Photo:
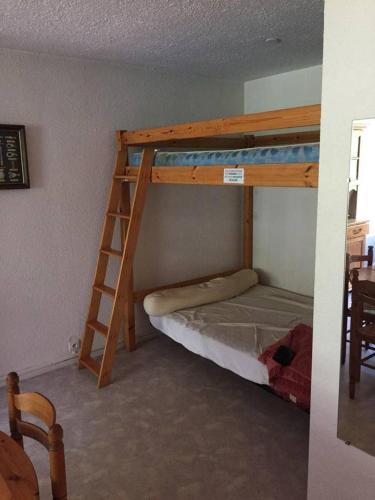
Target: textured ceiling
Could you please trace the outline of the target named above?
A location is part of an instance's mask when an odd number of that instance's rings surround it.
[[[239,80],[249,79],[319,64],[322,57],[323,11],[324,0],[82,0],[0,0],[0,47],[123,62],[133,64],[167,68],[172,71]],[[267,45],[263,40],[272,36],[279,37],[283,43]]]

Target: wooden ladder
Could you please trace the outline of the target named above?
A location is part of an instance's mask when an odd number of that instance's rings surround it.
[[[117,132],[117,154],[112,183],[102,235],[101,242],[93,286],[91,299],[79,357],[79,367],[88,369],[98,377],[98,388],[108,385],[110,381],[114,356],[117,348],[120,328],[124,319],[124,336],[125,348],[131,352],[135,347],[133,288],[133,277],[132,268],[146,197],[147,187],[150,182],[154,151],[151,147],[143,150],[137,176],[126,175],[126,168],[128,164],[128,150],[121,138],[121,132]],[[105,284],[108,264],[110,256],[121,260],[116,288],[111,288]],[[98,319],[102,295],[108,295],[113,301],[108,325],[104,325]],[[104,351],[101,360],[94,359],[91,355],[95,332],[105,337]],[[121,228],[121,251],[112,248],[112,242],[115,230],[116,220],[120,220]],[[136,182],[133,200],[131,203],[130,182]]]

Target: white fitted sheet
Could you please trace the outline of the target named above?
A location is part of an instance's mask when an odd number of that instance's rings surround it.
[[[291,329],[299,323],[304,323],[312,326],[313,304],[312,298],[281,289],[260,285],[256,285],[240,295],[232,299],[178,311],[162,316],[150,316],[150,320],[153,326],[184,346],[189,350],[213,361],[220,366],[228,369],[250,381],[261,384],[269,385],[268,372],[266,367],[258,361],[259,355],[270,345],[285,335]]]

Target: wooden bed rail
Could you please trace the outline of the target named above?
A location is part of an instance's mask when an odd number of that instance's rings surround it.
[[[311,126],[318,126],[320,122],[321,105],[317,104],[302,107],[298,107],[230,117],[168,126],[130,131],[123,131],[121,134],[122,142],[126,145],[131,146],[152,145],[155,143],[163,143],[178,140],[194,139],[234,134],[250,133]]]
[[[246,136],[253,138],[251,146],[246,147],[258,147],[269,146],[276,145],[274,146],[285,145],[311,143],[316,143],[320,142],[320,130],[316,130],[312,131],[300,132],[267,135],[253,136]]]
[[[275,146],[295,144],[314,143],[320,141],[320,130],[277,134],[268,134],[256,136],[254,135],[248,135],[232,137],[211,137],[162,141],[149,143],[148,146],[160,149],[212,149],[216,150],[225,149],[240,149],[275,145]],[[120,135],[127,132],[119,131]]]
[[[239,268],[236,269],[222,272],[209,275],[184,281],[171,284],[164,285],[152,288],[134,292],[133,295],[133,302],[136,303],[142,302],[147,295],[156,291],[187,286],[201,283],[218,277],[230,275],[240,270]]]
[[[314,188],[318,186],[318,163],[303,163],[285,164],[262,164],[250,165],[242,164],[229,166],[232,169],[237,169],[243,172],[244,179],[241,186],[265,187],[291,187]],[[208,166],[162,166],[152,167],[151,176],[151,182],[154,184],[176,184],[230,186],[239,186],[239,184],[231,184],[224,182],[223,175],[225,170],[228,166],[218,165],[212,165]],[[138,167],[126,167],[125,174],[130,177],[134,177],[137,175]]]

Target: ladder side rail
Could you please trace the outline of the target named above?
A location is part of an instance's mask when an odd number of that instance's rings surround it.
[[[122,307],[123,315],[124,337],[124,347],[129,352],[135,349],[135,315],[133,295],[134,294],[133,279],[133,264],[132,267],[132,272],[128,287],[125,293],[125,301],[123,309]],[[129,182],[122,183],[122,192],[120,204],[121,212],[127,215],[131,215],[131,195]],[[121,219],[121,231],[122,253],[124,253],[127,232],[128,234],[129,219]]]

